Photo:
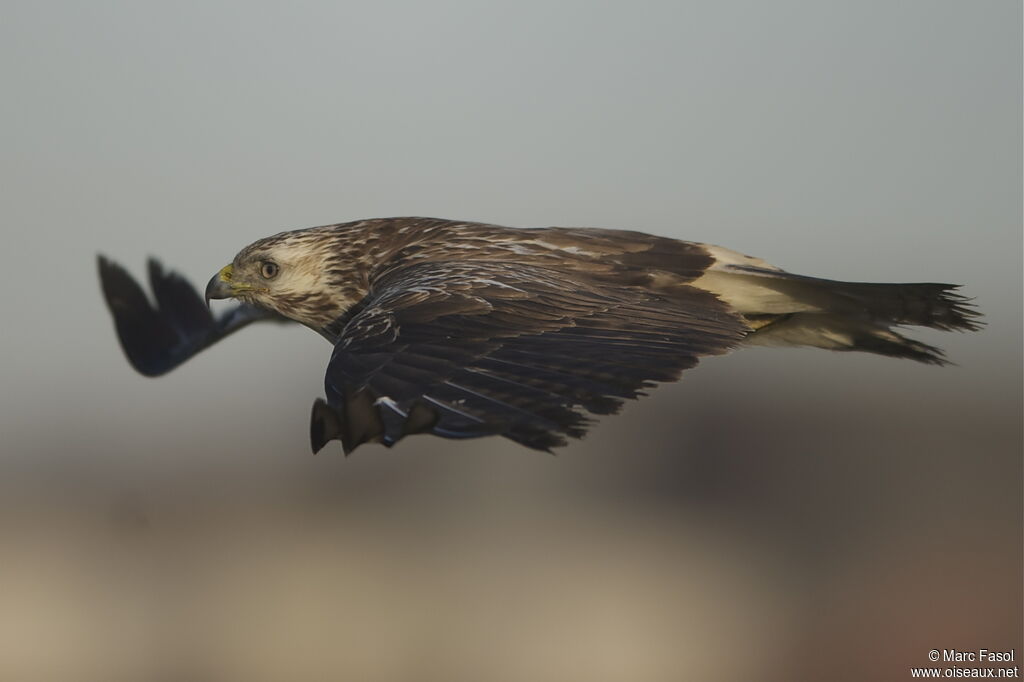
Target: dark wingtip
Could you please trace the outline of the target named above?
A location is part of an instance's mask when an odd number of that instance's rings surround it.
[[[161,282],[165,279],[163,264],[156,258],[152,256],[148,256],[146,260],[146,268],[151,288],[155,290],[159,287]]]
[[[112,262],[107,257],[100,253],[96,255],[97,269],[100,278],[101,286],[105,298],[109,303],[109,297],[107,293],[108,288],[107,283],[111,272]]]
[[[97,253],[97,266],[105,299],[110,303],[116,279],[130,278],[126,270],[120,265],[107,257],[101,253]]]
[[[317,398],[313,404],[310,423],[310,437],[312,452],[315,456],[331,440],[341,439],[341,431],[337,415],[333,409],[321,398]],[[344,454],[349,455],[348,448]]]
[[[101,254],[97,254],[97,263],[102,292],[106,303],[112,314],[116,316],[123,307],[136,304],[140,295],[144,301],[145,296],[141,289],[124,267]]]

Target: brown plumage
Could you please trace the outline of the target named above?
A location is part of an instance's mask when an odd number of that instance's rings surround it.
[[[977,329],[975,314],[949,284],[850,284],[795,275],[726,249],[628,231],[585,228],[517,228],[425,218],[396,218],[361,221],[283,233],[251,243],[209,283],[207,298],[237,297],[243,306],[217,321],[205,310],[197,294],[181,280],[154,267],[150,274],[158,305],[151,308],[138,286],[120,267],[101,259],[101,279],[127,355],[143,374],[161,374],[250,320],[264,317],[292,319],[315,330],[335,345],[325,377],[326,398],[314,404],[310,435],[315,452],[331,439],[339,439],[347,453],[365,441],[392,444],[412,433],[429,432],[454,439],[498,434],[535,449],[550,449],[585,433],[591,415],[611,414],[658,382],[673,381],[702,356],[722,354],[742,341],[772,345],[809,345],[838,350],[859,350],[941,364],[942,351],[896,334],[893,325],[918,325],[942,329]]]

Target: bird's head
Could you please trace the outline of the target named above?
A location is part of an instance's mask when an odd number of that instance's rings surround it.
[[[315,329],[322,329],[346,311],[359,298],[353,292],[351,286],[339,286],[332,239],[314,229],[283,233],[256,241],[243,249],[208,282],[205,294],[207,300],[232,298],[273,310],[285,316]]]

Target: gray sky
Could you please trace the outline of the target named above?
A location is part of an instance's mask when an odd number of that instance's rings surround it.
[[[470,2],[262,3],[8,3],[0,33],[0,67],[5,85],[3,176],[5,237],[16,245],[0,275],[5,291],[4,366],[4,420],[23,421],[41,400],[66,400],[75,386],[136,387],[116,352],[95,283],[93,256],[99,250],[135,269],[152,253],[201,282],[248,242],[276,231],[364,217],[410,214],[465,218],[515,225],[583,225],[630,228],[728,245],[799,272],[848,279],[964,282],[990,317],[988,333],[943,340],[961,363],[1019,366],[1020,272],[1020,5],[1012,1],[920,2],[486,3]],[[255,340],[236,343],[204,368],[226,380],[250,364],[233,357],[264,352]]]
[[[5,240],[14,245],[0,274],[5,294],[0,426],[16,459],[23,441],[58,452],[87,436],[106,448],[105,434],[133,425],[139,434],[168,427],[162,412],[205,400],[219,408],[176,414],[200,433],[237,429],[243,450],[260,447],[260,436],[246,430],[264,413],[301,448],[307,404],[319,393],[328,348],[307,330],[257,329],[230,340],[159,383],[136,377],[121,358],[97,287],[94,258],[101,251],[139,273],[151,253],[201,284],[247,242],[280,230],[374,216],[431,215],[518,225],[580,225],[629,228],[726,245],[800,273],[859,280],[958,282],[977,298],[990,326],[980,335],[922,334],[945,347],[962,369],[925,372],[909,363],[815,353],[749,351],[714,364],[720,382],[771,382],[779,375],[816,375],[823,365],[836,386],[859,376],[1012,406],[1020,399],[1021,259],[1020,5],[1015,2],[927,2],[371,3],[12,3],[0,28],[0,67],[5,85],[2,178]],[[40,446],[40,429],[54,441]]]

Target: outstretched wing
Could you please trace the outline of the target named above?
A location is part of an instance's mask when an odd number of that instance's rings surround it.
[[[314,453],[331,439],[341,440],[346,454],[363,442],[380,441],[389,446],[410,433],[429,432],[449,439],[501,435],[532,448],[544,450],[565,444],[567,437],[582,437],[589,424],[588,414],[614,414],[625,399],[635,398],[656,382],[672,381],[704,355],[722,354],[750,331],[744,322],[713,294],[685,285],[660,294],[636,287],[606,286],[583,275],[538,267],[487,262],[433,262],[398,269],[375,282],[373,292],[343,323],[325,378],[327,401],[318,400],[313,409],[311,436]]]
[[[141,287],[125,269],[101,255],[97,259],[104,298],[113,317],[121,345],[129,362],[141,374],[152,377],[164,374],[222,338],[253,322],[262,320],[289,321],[278,314],[245,304],[240,304],[215,317],[192,285],[174,271],[165,271],[159,261],[151,258],[148,262],[149,283],[155,297],[155,307],[149,300]]]

